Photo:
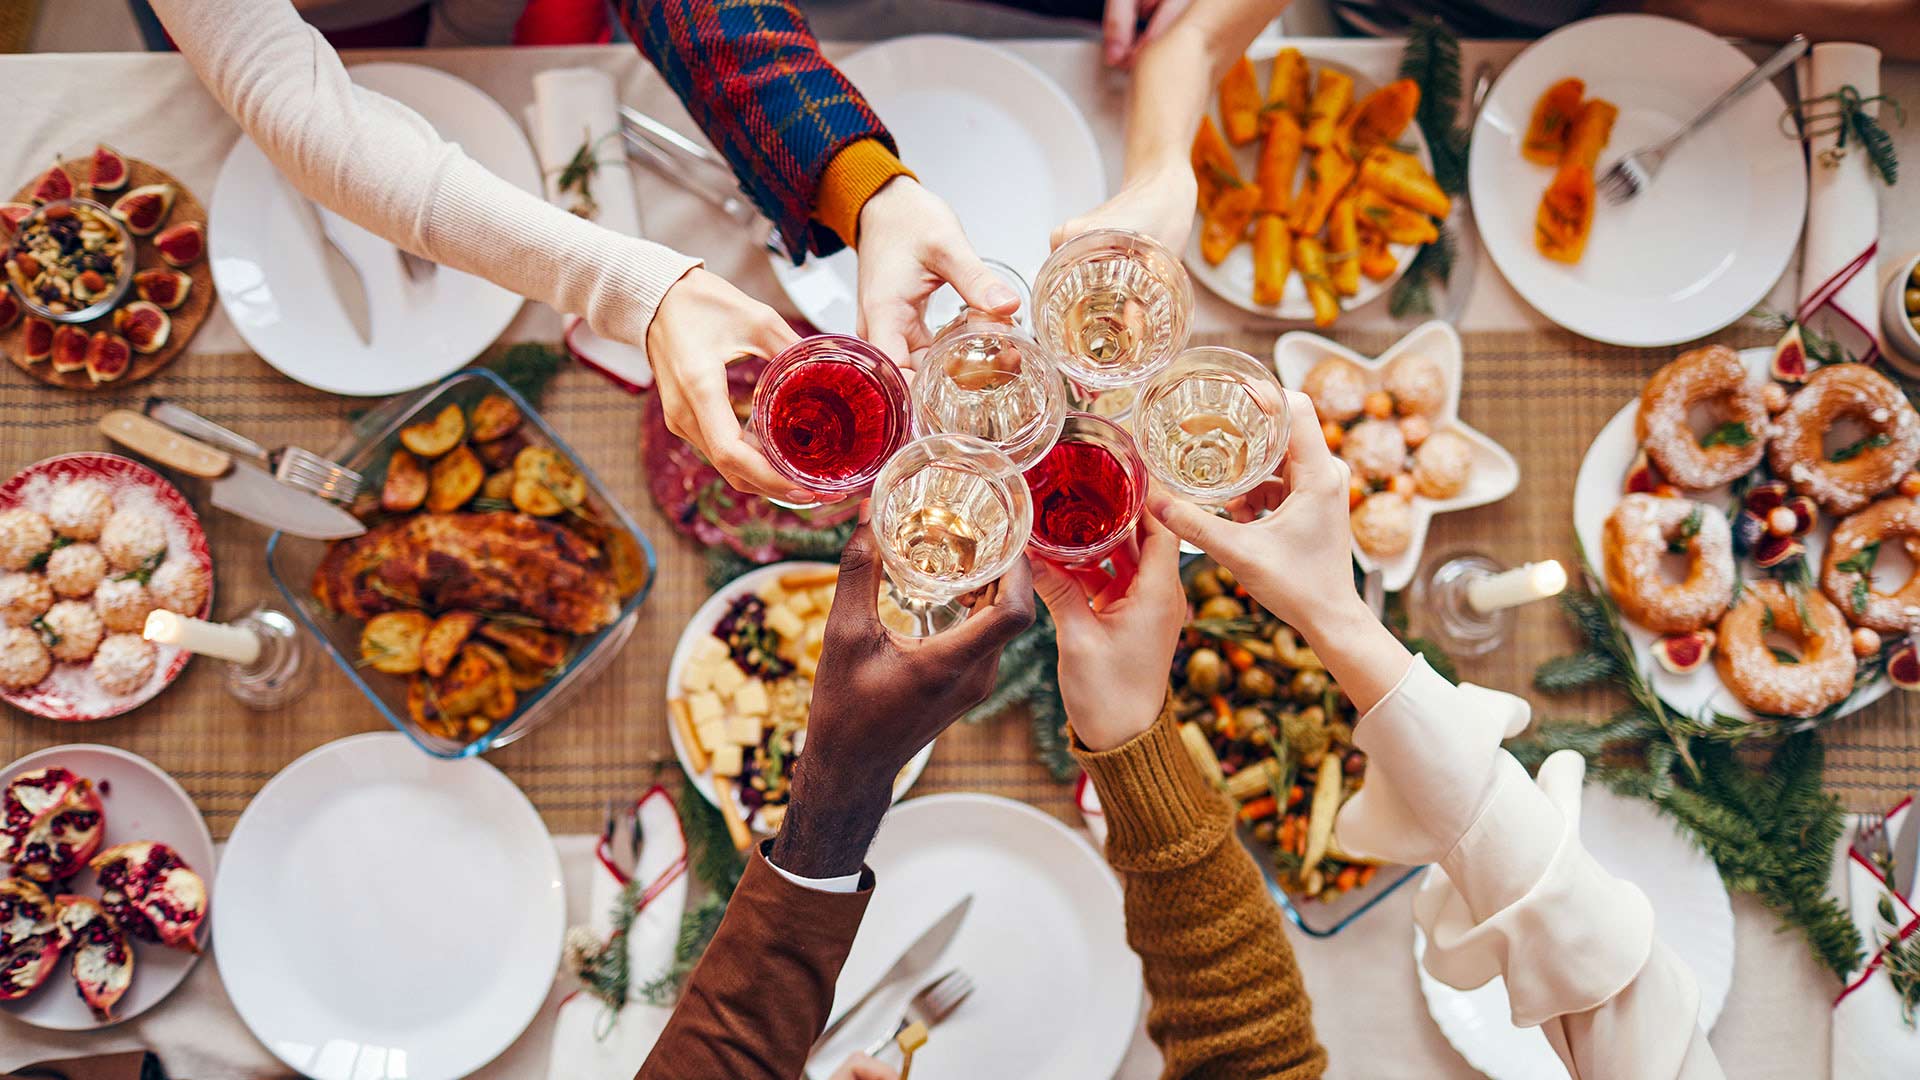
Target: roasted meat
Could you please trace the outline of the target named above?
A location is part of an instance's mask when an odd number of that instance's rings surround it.
[[[456,609],[524,614],[551,629],[577,634],[589,634],[613,622],[621,606],[610,572],[600,565],[601,551],[565,527],[520,513],[501,511],[481,513],[427,513],[378,524],[359,537],[335,543],[316,571],[313,594],[328,608],[363,620],[377,613],[409,607],[437,611]]]

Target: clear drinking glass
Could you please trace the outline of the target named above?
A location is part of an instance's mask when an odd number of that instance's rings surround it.
[[[1030,467],[1052,447],[1067,414],[1066,388],[1056,366],[1034,340],[1003,318],[969,309],[949,323],[919,363],[912,389],[916,428],[921,434],[948,433],[973,436],[1002,450],[1020,471]]]
[[[1032,505],[1026,484],[1006,454],[985,441],[966,435],[944,433],[925,436],[906,445],[888,461],[876,482],[872,525],[896,600],[915,620],[916,636],[928,636],[964,619],[968,611],[956,599],[999,578],[1023,555],[1033,523]]]
[[[1193,312],[1193,290],[1188,275],[1175,254],[1151,238],[1127,230],[1097,229],[1073,237],[1054,251],[1038,273],[1033,289],[1032,320],[1036,339],[1050,351],[1069,379],[1092,392],[1143,382],[1169,363],[1186,344]]]
[[[1000,320],[1030,334],[1031,291],[1024,277],[1009,264],[992,258],[984,258],[980,260],[1015,292],[1020,304],[1011,316],[996,316],[970,308],[951,285],[943,285],[930,296],[926,305],[926,317],[929,325],[937,328],[932,332],[936,338],[950,330],[957,321],[974,316]]]
[[[1071,570],[1104,573],[1103,564],[1111,559],[1114,578],[1130,578],[1135,562],[1128,542],[1143,508],[1149,475],[1128,431],[1100,416],[1070,411],[1055,446],[1024,474],[1035,507],[1030,549],[1048,560]]]
[[[862,339],[845,335],[816,335],[802,339],[772,359],[757,382],[748,427],[749,438],[758,445],[775,471],[798,486],[819,494],[826,501],[838,501],[867,491],[889,458],[911,437],[911,406],[907,383],[892,360]]]
[[[1153,477],[1176,493],[1203,504],[1218,506],[1250,491],[1275,473],[1285,455],[1292,418],[1283,388],[1270,368],[1244,352],[1219,346],[1203,346],[1187,350],[1141,388],[1131,422],[1143,458]]]

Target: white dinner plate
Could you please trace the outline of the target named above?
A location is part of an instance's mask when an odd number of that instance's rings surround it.
[[[1719,1016],[1731,986],[1735,955],[1733,918],[1728,893],[1712,861],[1646,801],[1621,797],[1591,784],[1583,790],[1580,830],[1583,843],[1604,870],[1639,887],[1651,900],[1657,936],[1691,969],[1700,993],[1698,1020],[1702,1030],[1710,1030]],[[1413,948],[1421,990],[1437,1026],[1469,1065],[1493,1080],[1555,1080],[1569,1075],[1539,1028],[1515,1028],[1503,978],[1497,977],[1475,990],[1461,991],[1439,982],[1424,969],[1425,935],[1415,927]]]
[[[910,35],[870,45],[839,62],[840,71],[860,90],[897,142],[901,159],[928,189],[950,203],[978,255],[1008,263],[1030,285],[1049,252],[1049,235],[1055,226],[1100,204],[1108,192],[1099,145],[1079,108],[1049,77],[1027,62],[989,43],[947,35]],[[857,329],[856,256],[849,248],[826,258],[810,257],[796,268],[782,251],[769,254],[771,266],[796,309],[821,332],[853,334]]]
[[[300,196],[254,143],[243,134],[229,154],[216,181],[210,211],[211,264],[221,303],[249,348],[286,376],[325,392],[362,396],[388,395],[427,385],[465,365],[496,340],[518,313],[524,298],[485,280],[441,265],[417,282],[409,279],[393,244],[329,212],[341,247],[366,284],[372,341],[362,344],[329,283],[318,236]],[[391,97],[422,115],[438,133],[495,175],[538,196],[540,173],[526,135],[499,104],[471,84],[435,69],[403,63],[368,63],[350,69],[355,84]]]
[[[732,580],[711,595],[694,614],[683,630],[670,660],[666,686],[666,697],[669,701],[682,696],[682,677],[698,642],[711,633],[734,600],[743,595],[756,592],[782,575],[796,571],[837,570],[837,564],[812,561],[788,561],[759,567]],[[711,805],[718,806],[713,787],[711,768],[697,772],[692,769],[678,726],[670,722],[667,727],[674,751],[693,788]],[[893,785],[893,799],[899,800],[919,777],[931,756],[933,744],[929,744],[911,759]],[[756,830],[766,832],[756,813],[749,821]],[[744,811],[736,793],[736,807]]]
[[[1641,447],[1634,428],[1640,402],[1637,396],[1622,407],[1594,439],[1582,461],[1577,477],[1573,502],[1575,531],[1595,574],[1603,574],[1603,538],[1606,519],[1621,501],[1624,481]],[[1733,696],[1721,681],[1716,664],[1708,663],[1685,675],[1675,675],[1657,663],[1650,649],[1660,636],[1622,616],[1622,622],[1641,669],[1663,701],[1686,715],[1699,716],[1711,710],[1742,719],[1756,719],[1755,714]],[[1891,549],[1876,565],[1872,575],[1878,589],[1892,592],[1905,581],[1910,562]],[[1804,541],[1806,564],[1816,570],[1823,564],[1826,543],[1833,527],[1831,516],[1822,512]],[[1860,689],[1839,714],[1848,715],[1884,697],[1892,688],[1889,680],[1881,679]],[[1767,380],[1772,350],[1763,347],[1743,350],[1739,354],[1753,381]],[[1728,487],[1691,496],[1713,508],[1732,506]],[[1752,578],[1761,572],[1742,559],[1745,575]],[[1593,582],[1595,588],[1605,588],[1604,577]]]
[[[0,786],[22,772],[58,765],[92,781],[106,810],[102,850],[121,844],[144,840],[165,843],[209,884],[215,877],[215,849],[202,815],[190,797],[171,776],[146,759],[115,746],[74,744],[43,749],[11,763],[0,775]],[[135,970],[127,991],[114,1009],[114,1024],[135,1018],[161,1002],[182,983],[200,958],[198,954],[134,939]],[[43,986],[24,1000],[0,1004],[0,1008],[18,1019],[38,1027],[57,1030],[87,1030],[110,1026],[96,1019],[74,988],[69,957],[61,958]],[[84,869],[62,891],[99,897],[95,873]],[[207,922],[199,932],[202,945],[217,913],[219,893],[210,893]]]
[[[1055,819],[1027,805],[985,794],[951,793],[906,800],[890,811],[867,858],[878,884],[835,989],[841,1004],[864,993],[910,943],[970,893],[972,906],[932,974],[958,967],[974,980],[975,990],[933,1033],[914,1059],[913,1080],[979,1080],[990,1077],[1018,1077],[1022,1080],[1088,1080],[1113,1076],[1130,1044],[1145,996],[1140,964],[1127,945],[1120,885],[1092,845]],[[816,1056],[808,1075],[822,1079],[845,1058],[847,1047],[861,1047],[891,1032],[905,998],[882,993]]]
[[[238,1013],[259,1041],[290,1067],[319,1080],[431,1080],[464,1076],[490,1061],[518,1037],[546,1000],[560,957],[566,914],[558,854],[537,811],[505,774],[481,759],[446,761],[423,756],[403,734],[384,732],[349,736],[308,752],[274,777],[248,805],[228,840],[215,894],[223,906],[214,936],[221,977]]]
[[[1201,252],[1201,220],[1197,213],[1183,260],[1195,280],[1226,301],[1243,310],[1273,318],[1294,321],[1311,320],[1314,311],[1301,274],[1288,273],[1279,304],[1267,305],[1253,301],[1254,269],[1253,245],[1250,238],[1236,246],[1219,266],[1208,264]],[[1380,282],[1362,275],[1356,295],[1339,299],[1342,312],[1352,311],[1385,294],[1402,275],[1420,245],[1396,244],[1388,245],[1396,260],[1396,269]],[[1353,78],[1353,99],[1356,103],[1381,86],[1378,81],[1345,64],[1310,55],[1305,58],[1314,72],[1327,67]],[[1428,144],[1418,123],[1410,121],[1396,142],[1410,148],[1430,174],[1433,166]],[[1258,138],[1246,145],[1231,148],[1241,177],[1251,182],[1255,176],[1262,140]],[[1270,60],[1287,42],[1278,39],[1257,43],[1248,52],[1264,88]],[[1296,172],[1304,175],[1312,159],[1313,150],[1303,150]],[[1216,94],[1210,105],[1218,121],[1218,100]]]
[[[1437,500],[1417,495],[1412,498],[1413,530],[1408,549],[1383,561],[1367,553],[1355,542],[1353,554],[1364,570],[1381,570],[1385,589],[1398,592],[1410,583],[1419,565],[1433,515],[1477,507],[1504,499],[1518,487],[1519,467],[1512,455],[1489,437],[1462,422],[1457,415],[1463,380],[1463,349],[1457,331],[1447,322],[1432,320],[1416,328],[1377,357],[1366,357],[1344,346],[1310,332],[1292,331],[1276,340],[1274,362],[1283,386],[1300,391],[1311,369],[1327,357],[1340,357],[1369,370],[1380,371],[1403,354],[1426,355],[1438,364],[1447,384],[1447,395],[1440,411],[1432,419],[1433,432],[1450,431],[1462,436],[1473,448],[1472,468],[1467,486],[1451,499]]]
[[[1526,161],[1519,150],[1535,104],[1546,88],[1564,77],[1582,78],[1588,96],[1609,99],[1621,110],[1596,171],[1600,175],[1627,153],[1666,138],[1755,66],[1739,49],[1704,30],[1668,18],[1615,14],[1574,23],[1540,40],[1515,58],[1494,85],[1473,131],[1469,167],[1470,198],[1485,247],[1512,286],[1543,315],[1571,331],[1602,341],[1627,346],[1665,346],[1706,336],[1743,316],[1764,299],[1795,251],[1806,209],[1807,187],[1802,146],[1779,130],[1786,103],[1774,85],[1761,86],[1674,150],[1651,185],[1631,202],[1616,207],[1599,198],[1583,260],[1571,266],[1545,258],[1533,244],[1535,214],[1554,169]]]

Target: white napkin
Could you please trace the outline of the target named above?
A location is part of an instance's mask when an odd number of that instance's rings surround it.
[[[1898,897],[1873,868],[1847,851],[1835,886],[1867,946],[1869,964],[1851,979],[1834,1004],[1832,1019],[1832,1077],[1848,1080],[1908,1080],[1920,1074],[1920,1032],[1902,1021],[1899,999],[1879,963],[1883,944],[1892,930],[1878,910],[1882,896],[1892,904],[1903,938],[1920,931],[1920,915],[1906,898]],[[1907,815],[1916,811],[1909,798],[1886,817],[1886,830],[1895,837]],[[1914,852],[1895,852],[1896,859],[1914,858]]]
[[[1866,153],[1850,138],[1846,154],[1835,164],[1824,163],[1821,154],[1837,142],[1837,133],[1814,137],[1808,145],[1809,203],[1802,249],[1798,318],[1832,333],[1861,360],[1872,361],[1880,352],[1879,280],[1877,270],[1879,183],[1871,172]],[[1797,65],[1796,78],[1802,103],[1851,85],[1863,98],[1880,93],[1880,50],[1865,44],[1836,42],[1817,44]],[[1869,113],[1878,116],[1879,104],[1864,106]],[[1823,103],[1813,107],[1816,112],[1828,107]]]
[[[632,1080],[671,1016],[672,1009],[643,1004],[638,998],[639,989],[660,974],[672,961],[686,904],[687,875],[676,868],[683,867],[687,848],[673,799],[658,785],[640,799],[639,816],[645,842],[633,878],[651,884],[670,872],[675,875],[638,914],[628,930],[629,1002],[609,1023],[603,1002],[582,993],[563,1003],[557,1014],[548,1076],[570,1080]],[[606,866],[594,865],[589,912],[590,927],[603,937],[611,931],[612,912],[622,887]]]
[[[578,198],[572,194],[562,194],[557,187],[559,173],[585,142],[592,142],[598,167],[590,189],[597,208],[592,220],[612,230],[634,237],[642,236],[634,187],[622,137],[614,81],[605,71],[589,68],[565,68],[541,72],[532,78],[535,102],[527,111],[549,201],[570,210]],[[565,340],[571,354],[634,394],[652,385],[653,377],[643,345],[606,339],[593,331],[580,316],[565,316]]]

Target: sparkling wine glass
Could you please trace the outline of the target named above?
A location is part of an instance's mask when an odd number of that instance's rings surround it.
[[[1011,458],[991,444],[968,435],[943,433],[925,436],[906,445],[887,462],[876,482],[872,523],[896,601],[914,619],[916,636],[929,636],[966,618],[967,610],[956,599],[999,578],[1023,555],[1033,523],[1031,496]]]
[[[1055,446],[1024,474],[1035,507],[1030,549],[1045,558],[1072,571],[1104,573],[1103,564],[1111,560],[1114,579],[1131,577],[1135,560],[1127,543],[1143,508],[1148,478],[1145,466],[1129,433],[1109,420],[1087,413],[1069,412]]]
[[[1244,352],[1215,345],[1187,349],[1142,388],[1131,421],[1145,464],[1154,478],[1176,493],[1203,504],[1219,506],[1250,491],[1275,473],[1285,455],[1291,420],[1285,392],[1270,368]]]
[[[943,285],[930,296],[926,304],[927,324],[939,328],[932,332],[936,338],[948,332],[957,322],[970,318],[987,318],[1009,324],[1024,332],[1031,332],[1030,320],[1031,292],[1026,280],[1010,264],[991,258],[982,258],[982,262],[1017,295],[1019,304],[1012,316],[1000,316],[970,308],[950,284]]]
[[[1091,392],[1143,382],[1169,363],[1187,342],[1194,304],[1191,281],[1176,255],[1149,237],[1124,229],[1096,229],[1075,236],[1054,250],[1035,278],[1031,315],[1036,339],[1053,354],[1068,378]]]
[[[948,433],[974,436],[1003,451],[1020,471],[1030,467],[1053,446],[1067,414],[1066,387],[1056,367],[1032,338],[1001,317],[969,309],[949,323],[918,363],[912,390],[916,427],[921,434]]]
[[[748,431],[775,471],[798,486],[821,495],[824,501],[839,501],[868,490],[888,459],[909,439],[911,428],[910,394],[905,380],[892,360],[862,339],[844,335],[816,335],[802,339],[773,358],[756,384]]]

